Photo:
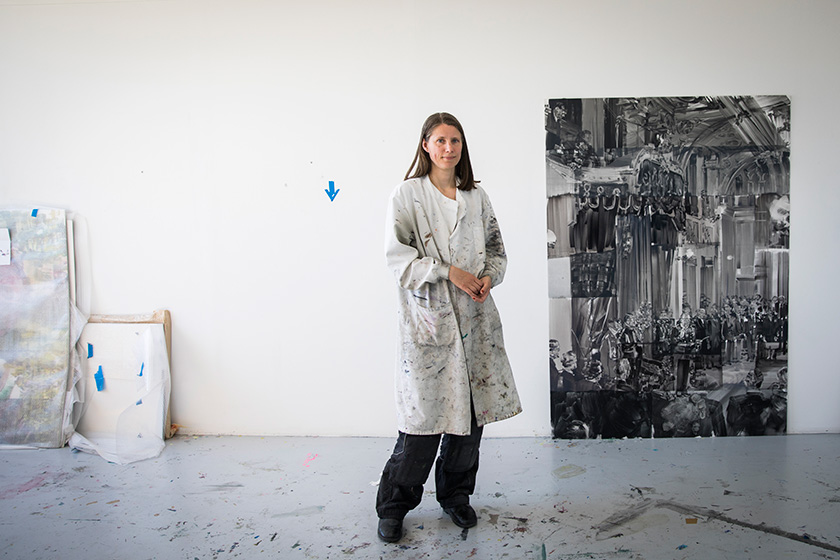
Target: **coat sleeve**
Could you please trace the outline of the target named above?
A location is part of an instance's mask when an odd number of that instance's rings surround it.
[[[394,275],[400,287],[411,290],[419,289],[424,283],[433,283],[449,278],[449,265],[433,257],[422,255],[418,249],[416,219],[405,203],[399,192],[395,192],[391,197],[388,208],[386,222],[385,248],[387,265]]]
[[[479,277],[488,276],[491,278],[491,285],[495,287],[501,283],[505,274],[507,263],[507,258],[499,226],[489,199],[486,193],[482,189],[482,220],[484,229],[485,245],[485,263],[484,270],[480,273]]]

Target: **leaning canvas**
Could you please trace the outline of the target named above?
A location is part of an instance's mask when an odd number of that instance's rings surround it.
[[[777,434],[787,430],[788,277],[790,222],[790,100],[784,96],[700,97],[550,99],[545,108],[545,147],[550,328],[549,366],[553,436],[561,438],[612,437],[679,437]]]
[[[86,325],[79,341],[83,375],[79,384],[79,399],[75,407],[79,417],[74,433],[68,443],[74,449],[98,454],[110,462],[125,464],[158,456],[165,446],[170,389],[170,372],[164,323],[119,323],[97,322]]]
[[[67,229],[65,211],[56,209],[0,210],[0,228],[10,231],[10,264],[0,266],[0,447],[62,447],[69,436],[67,403],[69,382],[72,374],[71,355],[74,342],[71,338],[72,307],[70,300]]]

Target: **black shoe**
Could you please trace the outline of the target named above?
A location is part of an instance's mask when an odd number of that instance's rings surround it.
[[[444,512],[448,514],[454,523],[458,526],[464,528],[470,528],[477,525],[477,516],[473,508],[468,504],[464,504],[448,508],[443,508]]]
[[[399,541],[402,537],[403,531],[402,526],[403,522],[399,519],[379,519],[377,532],[379,539],[386,542],[393,543]]]

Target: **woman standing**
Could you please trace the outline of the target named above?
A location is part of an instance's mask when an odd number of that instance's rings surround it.
[[[500,231],[487,194],[475,182],[462,125],[449,113],[435,113],[425,121],[417,151],[405,180],[391,194],[387,217],[386,260],[398,283],[399,325],[396,395],[399,434],[396,446],[383,471],[377,497],[378,537],[387,542],[397,542],[402,536],[402,520],[409,511],[419,505],[426,481],[437,456],[435,475],[437,500],[456,525],[466,528],[476,525],[477,517],[469,502],[475,487],[480,443],[483,425],[519,414],[521,407],[503,341],[501,320],[489,291],[504,279],[506,257]]]

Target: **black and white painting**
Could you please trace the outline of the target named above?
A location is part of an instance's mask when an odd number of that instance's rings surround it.
[[[783,96],[550,99],[545,107],[548,278],[549,282],[551,419],[555,438],[640,437],[677,437],[784,434],[787,414],[788,286],[790,218],[790,100]]]

